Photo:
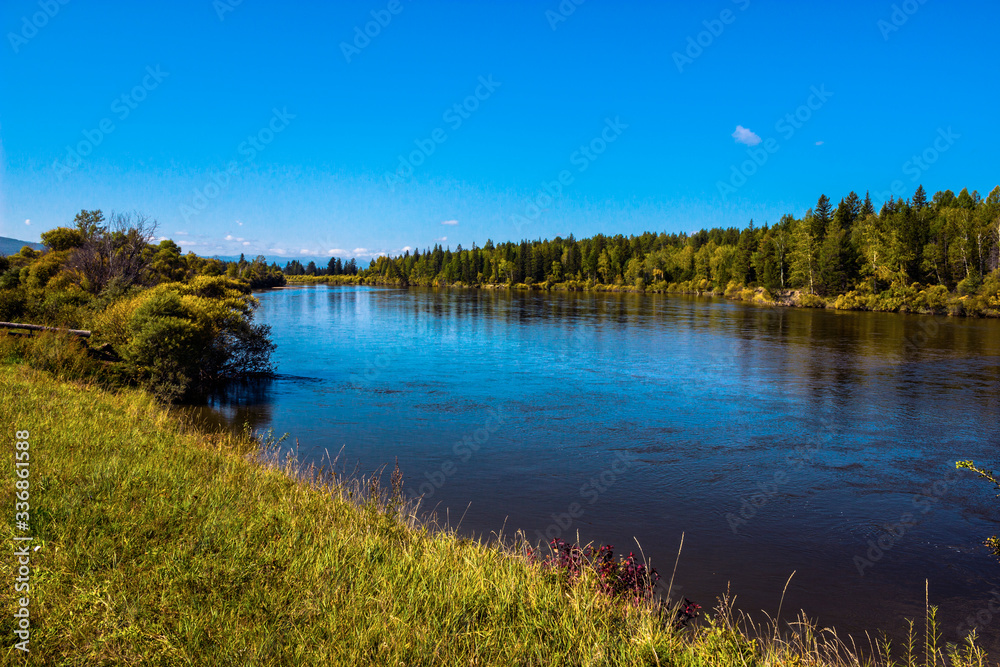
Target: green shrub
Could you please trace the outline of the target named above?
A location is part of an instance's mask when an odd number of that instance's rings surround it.
[[[23,289],[15,288],[13,289],[0,289],[0,321],[17,321],[21,319],[24,314],[27,307],[27,302]]]
[[[133,374],[147,385],[149,389],[162,398],[169,400],[183,396],[200,377],[205,350],[211,343],[212,333],[209,328],[196,322],[195,317],[183,304],[180,295],[175,292],[160,291],[147,298],[133,313],[128,327],[130,342],[119,352]]]
[[[913,304],[916,309],[933,313],[947,311],[949,297],[947,288],[942,285],[935,285],[919,291],[914,299]]]
[[[821,296],[816,295],[803,292],[799,294],[797,305],[801,307],[816,308],[825,308],[827,305],[825,300]]]
[[[0,277],[0,290],[12,289],[18,287],[20,284],[20,270],[18,266],[9,266]]]
[[[983,283],[982,278],[977,274],[974,273],[969,276],[958,283],[957,288],[957,292],[962,295],[972,295],[977,293]]]
[[[221,276],[213,277],[201,276],[189,283],[173,283],[159,286],[112,307],[98,321],[107,325],[106,337],[116,342],[130,373],[163,399],[171,400],[205,388],[216,380],[271,373],[270,356],[274,349],[268,326],[253,324],[253,313],[258,304],[245,282]]]

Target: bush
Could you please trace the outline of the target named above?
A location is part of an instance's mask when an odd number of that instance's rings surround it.
[[[827,305],[825,300],[820,296],[803,292],[798,295],[797,305],[801,307],[816,308],[825,308]]]
[[[276,346],[269,339],[270,327],[252,324],[253,312],[259,302],[250,295],[247,283],[229,278],[201,276],[189,284],[177,283],[162,285],[113,306],[98,318],[99,325],[105,328],[101,335],[115,346],[125,361],[130,374],[163,399],[172,400],[208,388],[218,380],[268,374],[272,371],[270,356]]]
[[[957,292],[962,295],[975,295],[983,284],[982,278],[977,274],[974,273],[958,283],[957,288]]]
[[[0,290],[4,290],[16,288],[20,285],[20,271],[19,267],[9,265],[5,272],[0,277]]]
[[[203,350],[211,343],[211,332],[193,321],[193,316],[184,306],[179,295],[173,292],[159,291],[143,301],[133,313],[128,324],[128,342],[120,352],[131,373],[146,384],[150,390],[162,398],[169,400],[183,396],[200,375]]]
[[[14,289],[0,289],[0,321],[18,321],[24,314],[27,307],[27,303],[24,291],[16,288]]]
[[[932,313],[945,312],[948,306],[949,296],[947,288],[942,285],[935,285],[919,291],[914,299],[913,304],[916,309]]]

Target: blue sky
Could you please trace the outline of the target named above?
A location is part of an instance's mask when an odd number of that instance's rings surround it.
[[[556,236],[674,231],[777,221],[783,213],[803,214],[823,192],[836,200],[853,190],[871,190],[877,205],[895,188],[908,198],[920,182],[929,192],[966,187],[986,193],[998,183],[998,52],[994,44],[1000,6],[995,2],[863,2],[817,3],[722,0],[711,2],[472,2],[421,0],[322,3],[210,0],[159,3],[7,0],[0,10],[0,141],[0,235],[36,241],[40,232],[70,221],[79,209],[138,210],[158,220],[160,234],[199,254],[368,257],[413,248]]]

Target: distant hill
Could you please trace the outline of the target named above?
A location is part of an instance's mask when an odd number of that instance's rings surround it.
[[[34,243],[6,237],[0,237],[0,255],[10,255],[17,254],[23,246],[27,245],[37,250],[42,250],[46,247],[40,243]]]

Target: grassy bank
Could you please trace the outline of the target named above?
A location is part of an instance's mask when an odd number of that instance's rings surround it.
[[[725,615],[703,620],[696,630],[676,632],[648,607],[621,603],[600,592],[589,575],[571,582],[507,549],[466,540],[422,527],[387,501],[377,504],[361,500],[357,484],[324,485],[317,476],[294,475],[292,465],[261,465],[254,440],[226,435],[204,435],[186,427],[146,394],[133,390],[117,393],[63,382],[20,365],[0,364],[0,420],[7,463],[2,470],[3,541],[30,534],[39,548],[30,555],[30,658],[15,650],[13,611],[22,593],[13,593],[15,562],[10,551],[0,561],[0,635],[6,640],[0,652],[7,664],[426,665],[727,665],[804,664],[827,664],[815,639],[802,634],[793,644],[751,641],[733,628]],[[14,530],[15,431],[30,431],[30,530]]]

